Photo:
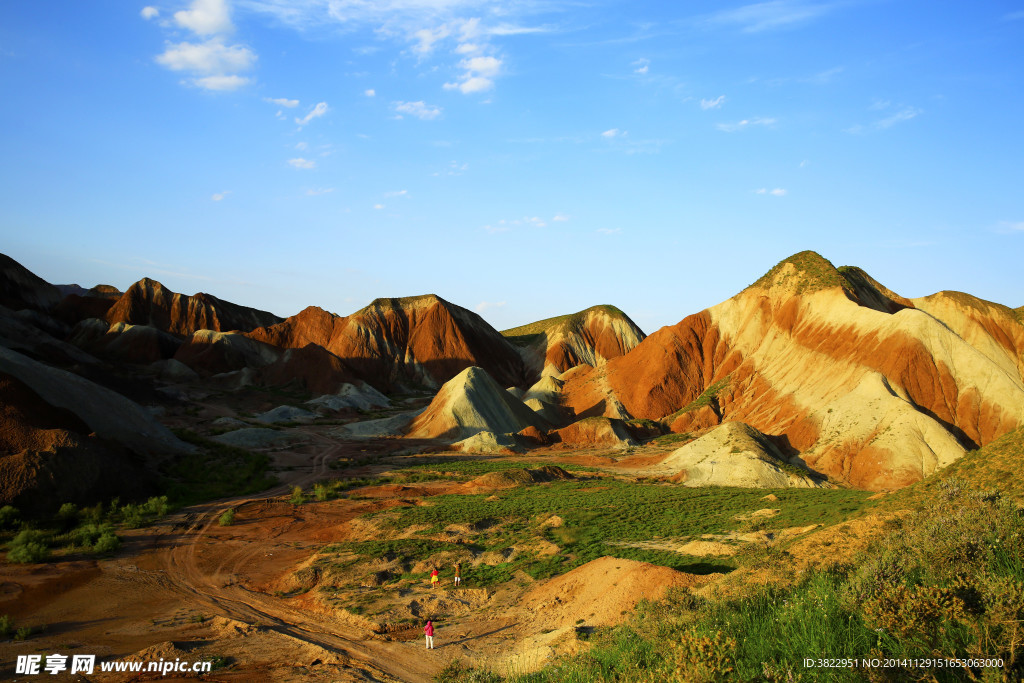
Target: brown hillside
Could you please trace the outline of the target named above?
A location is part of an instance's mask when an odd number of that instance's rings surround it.
[[[200,329],[219,331],[245,331],[279,322],[280,318],[268,312],[242,306],[221,300],[211,295],[202,293],[190,296],[172,292],[156,281],[145,278],[130,287],[107,312],[106,319],[111,324],[120,322],[135,325],[148,325],[163,331],[181,335],[190,335]]]
[[[286,348],[300,347],[312,343],[323,347],[338,357],[361,378],[383,388],[399,383],[409,383],[437,387],[470,366],[480,366],[504,386],[524,383],[523,364],[515,348],[479,316],[434,295],[378,300],[352,315],[343,318],[313,306],[278,324],[254,330],[248,335],[254,339]]]

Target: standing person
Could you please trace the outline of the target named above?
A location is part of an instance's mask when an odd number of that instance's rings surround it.
[[[428,619],[425,626],[424,630],[426,637],[426,649],[434,649],[433,634],[434,636],[434,627],[431,620]]]
[[[435,567],[430,574],[431,586],[432,589],[438,585],[439,581],[439,573],[437,568]]]
[[[456,564],[455,569],[454,584],[457,588],[461,583],[461,562]]]

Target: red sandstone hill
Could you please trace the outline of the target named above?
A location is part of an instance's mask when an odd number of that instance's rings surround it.
[[[130,287],[107,312],[105,319],[112,324],[149,325],[162,331],[180,335],[190,335],[197,330],[206,329],[217,331],[249,331],[258,327],[276,324],[281,321],[279,317],[267,312],[231,303],[205,293],[190,296],[172,292],[156,281],[144,278]]]
[[[504,386],[525,383],[525,374],[522,361],[516,349],[478,315],[434,295],[378,299],[366,307],[347,317],[338,316],[312,306],[278,324],[254,330],[247,335],[253,339],[284,348],[299,348],[315,343],[337,356],[360,377],[381,388],[400,383],[409,383],[437,387],[471,366],[481,367]]]
[[[616,307],[608,305],[598,305],[573,314],[555,317],[503,331],[502,335],[518,346],[531,380],[535,381],[543,375],[557,375],[575,366],[582,364],[597,366],[612,358],[624,355],[640,343],[647,336],[628,316]]]
[[[803,252],[782,261],[757,282],[729,300],[652,334],[631,352],[596,369],[585,366],[566,375],[562,401],[581,415],[596,414],[665,420],[675,432],[702,429],[724,421],[743,421],[799,454],[809,466],[837,480],[860,487],[882,490],[916,481],[962,456],[966,449],[983,445],[1024,423],[1024,327],[1014,310],[962,294],[945,292],[912,301],[892,293],[857,268],[837,268],[816,253]]]

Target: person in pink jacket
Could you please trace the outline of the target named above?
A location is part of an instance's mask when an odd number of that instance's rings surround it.
[[[434,649],[434,644],[433,640],[434,632],[434,627],[431,620],[427,620],[424,630],[426,637],[426,649]]]

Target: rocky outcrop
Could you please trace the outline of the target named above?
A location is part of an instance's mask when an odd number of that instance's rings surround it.
[[[418,438],[436,438],[454,441],[468,438],[479,432],[485,431],[499,434],[516,433],[529,426],[543,429],[547,426],[539,416],[504,389],[483,368],[469,367],[445,383],[425,411],[414,420],[407,432],[407,436]]]
[[[863,488],[886,489],[918,480],[961,456],[966,449],[988,442],[1024,422],[1024,387],[1018,361],[1022,352],[1020,324],[1010,309],[940,296],[911,301],[895,295],[858,269],[838,269],[814,252],[803,252],[781,262],[753,285],[731,299],[652,334],[629,353],[600,367],[574,370],[563,389],[563,402],[580,414],[600,395],[605,403],[619,402],[632,417],[653,419],[672,418],[674,430],[713,426],[705,406],[721,421],[741,421],[777,439],[789,453],[800,452],[805,463],[835,480]],[[681,415],[702,409],[688,425],[679,421]]]
[[[572,367],[582,364],[597,366],[609,360],[626,354],[644,339],[646,335],[627,315],[614,306],[598,305],[570,315],[560,316],[503,331],[504,336],[519,346],[529,377],[534,380],[542,376],[558,375]]]
[[[281,319],[271,313],[227,302],[205,293],[190,296],[172,292],[155,280],[144,278],[130,287],[107,312],[105,319],[111,324],[120,323],[135,325],[148,325],[162,331],[188,337],[198,330],[229,331],[249,331],[255,328],[279,323]]]
[[[522,361],[514,348],[496,331],[476,314],[433,295],[396,299],[378,299],[363,309],[347,317],[338,316],[313,306],[278,324],[254,330],[248,335],[253,339],[284,348],[294,348],[317,344],[341,359],[359,377],[385,390],[403,384],[437,387],[472,365],[481,367],[505,386],[523,383],[524,374]]]
[[[807,474],[789,463],[770,440],[748,425],[738,422],[727,422],[701,437],[677,449],[657,465],[644,469],[642,474],[651,475],[673,476],[688,486],[730,486],[752,488],[812,488],[822,485]]]

